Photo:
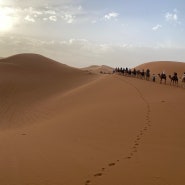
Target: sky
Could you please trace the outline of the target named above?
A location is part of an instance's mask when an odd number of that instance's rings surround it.
[[[90,0],[23,0],[0,0],[0,57],[6,57],[20,53],[37,53],[45,56],[65,64],[75,67],[84,67],[92,65],[106,65],[114,67],[118,66],[127,67],[133,67],[146,62],[155,61],[174,61],[185,62],[185,1],[183,0]]]

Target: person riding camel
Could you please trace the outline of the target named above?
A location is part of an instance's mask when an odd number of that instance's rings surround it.
[[[164,70],[163,69],[162,76],[162,77],[166,77],[166,74]]]
[[[185,71],[182,76],[182,82],[185,82]]]

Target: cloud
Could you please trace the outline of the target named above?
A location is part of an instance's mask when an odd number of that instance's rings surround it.
[[[34,24],[35,21],[36,20],[29,15],[27,15],[24,19],[29,22],[33,22]]]
[[[173,23],[177,23],[180,24],[179,18],[178,15],[178,10],[176,9],[174,9],[173,12],[169,13],[171,12],[167,12],[165,15],[165,18],[167,22]]]
[[[154,31],[156,31],[160,29],[161,27],[162,29],[162,25],[158,24],[151,29]]]
[[[65,13],[67,14],[65,14],[61,16],[62,20],[63,20],[67,23],[70,24],[74,22],[75,18],[75,16],[71,14]]]
[[[45,14],[56,15],[56,11],[52,10],[49,9],[49,10],[44,11]]]
[[[57,21],[57,17],[55,16],[51,16],[50,15],[49,20],[55,22]]]
[[[173,13],[175,14],[167,12],[165,16],[166,20],[169,21],[177,21],[178,19],[178,18],[177,14]]]
[[[103,19],[107,21],[112,19],[116,19],[119,15],[119,14],[115,12],[111,12],[109,13],[103,16],[105,17]]]
[[[70,24],[74,23],[76,21],[81,22],[88,21],[89,19],[88,14],[89,16],[89,12],[86,12],[83,8],[79,3],[81,0],[77,2],[78,1],[72,0],[68,0],[56,1],[52,2],[48,0],[40,0],[44,3],[41,3],[35,0],[32,1],[34,2],[25,1],[28,3],[22,2],[20,1],[22,0],[11,1],[13,0],[6,0],[6,3],[3,3],[2,8],[0,6],[0,14],[3,10],[4,13],[6,10],[6,16],[8,13],[8,16],[13,20],[14,18],[14,23],[17,19],[16,23],[22,25],[26,22],[30,22],[35,23],[33,22],[49,21],[54,22],[59,21],[59,20],[67,23]]]
[[[26,15],[26,17],[24,19],[27,21],[32,22],[36,22],[36,20],[45,20],[43,21],[49,20],[55,22],[57,21],[56,13],[55,11],[48,8],[38,9],[40,8],[27,7],[29,8],[21,9],[20,12],[20,16]]]

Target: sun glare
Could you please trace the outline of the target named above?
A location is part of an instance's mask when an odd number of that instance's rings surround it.
[[[3,32],[8,31],[12,28],[14,23],[13,18],[8,14],[10,14],[10,10],[6,9],[4,9],[0,7],[0,32]]]

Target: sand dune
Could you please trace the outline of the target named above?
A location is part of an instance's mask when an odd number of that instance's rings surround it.
[[[102,73],[103,74],[112,74],[113,70],[113,68],[105,65],[100,66],[96,65],[94,65],[84,68],[81,69],[87,71],[88,71],[92,73],[98,74]]]
[[[0,126],[7,126],[8,124],[12,126],[16,126],[18,122],[26,122],[23,119],[27,120],[26,116],[31,117],[33,116],[33,120],[42,113],[38,110],[40,104],[46,100],[59,93],[63,93],[67,91],[85,83],[95,77],[90,75],[83,71],[65,65],[54,61],[45,57],[39,55],[33,54],[20,54],[11,57],[0,60],[0,102],[1,106],[0,115],[1,121]],[[26,115],[31,109],[34,115]]]
[[[184,113],[185,97],[184,89],[119,75],[91,75],[70,67],[55,62],[49,59],[36,55],[17,55],[13,60],[9,59],[1,61],[1,78],[0,84],[3,87],[0,94],[1,102],[1,115],[0,119],[6,121],[7,129],[0,129],[0,144],[1,148],[0,163],[0,184],[5,185],[101,185],[125,184],[136,185],[185,185],[185,165],[184,161],[185,149],[185,117]],[[20,57],[28,57],[26,65],[24,61],[16,59]],[[36,83],[35,77],[41,81]],[[18,126],[12,129],[12,124]],[[37,59],[40,67],[37,68]],[[31,63],[33,58],[35,58],[35,62]],[[33,123],[35,124],[27,124],[27,122]]]
[[[150,62],[142,64],[136,67],[136,69],[140,69],[140,70],[144,69],[145,70],[149,68],[151,71],[151,73],[158,74],[164,71],[165,71],[165,73],[169,75],[175,73],[173,72],[177,72],[180,77],[182,76],[182,75],[185,71],[185,63],[183,62],[164,61],[157,61],[155,62]]]

